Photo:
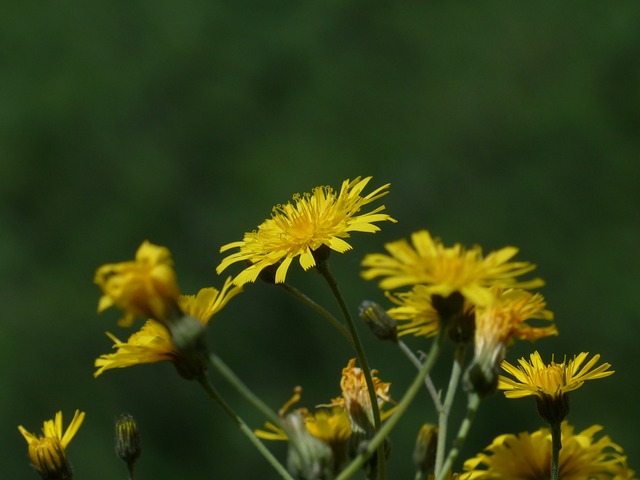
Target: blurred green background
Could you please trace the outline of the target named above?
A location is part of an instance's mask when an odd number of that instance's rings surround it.
[[[391,181],[391,192],[383,201],[398,223],[385,225],[378,235],[353,235],[354,251],[332,257],[332,265],[354,310],[362,299],[384,300],[374,283],[359,280],[359,262],[366,253],[383,251],[383,244],[425,227],[446,243],[480,244],[487,252],[510,244],[521,248],[517,259],[535,262],[561,335],[535,344],[545,357],[599,352],[617,370],[614,376],[587,385],[572,396],[571,422],[580,430],[596,422],[627,451],[633,468],[640,469],[640,445],[637,441],[639,244],[640,156],[640,4],[636,2],[455,2],[218,2],[192,0],[67,2],[11,2],[2,6],[0,69],[0,297],[4,312],[0,340],[0,439],[4,478],[37,478],[28,465],[26,444],[15,427],[19,424],[34,432],[59,409],[68,421],[76,407],[87,412],[86,421],[68,450],[78,479],[125,479],[125,468],[112,452],[112,421],[124,411],[138,418],[144,444],[138,478],[279,478],[196,384],[181,379],[170,364],[145,365],[92,377],[94,359],[111,348],[105,329],[125,339],[131,332],[114,326],[117,312],[95,313],[99,292],[91,280],[98,265],[130,258],[144,239],[171,248],[183,292],[224,283],[215,273],[220,245],[237,240],[267,217],[272,206],[319,185],[339,186],[343,179],[373,175],[372,188]],[[266,402],[278,409],[296,384],[304,386],[303,405],[313,406],[339,394],[340,370],[353,354],[325,321],[279,290],[257,282],[231,303],[210,325],[211,346]],[[483,404],[461,457],[473,456],[499,433],[535,430],[541,425],[532,400],[508,401],[496,394]],[[436,419],[425,393],[393,432],[390,479],[414,478],[410,454],[420,424]],[[392,345],[379,344],[362,328],[371,363],[400,399],[414,372]],[[319,275],[294,267],[291,282],[337,313]],[[263,418],[214,375],[218,388],[252,427],[262,426]],[[512,362],[534,348],[525,342],[508,351]],[[407,339],[414,349],[428,349],[426,340]],[[445,362],[435,378],[442,383],[450,367]],[[283,444],[272,446],[283,457]]]

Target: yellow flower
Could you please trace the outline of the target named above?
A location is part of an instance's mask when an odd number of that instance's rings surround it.
[[[139,331],[131,335],[125,343],[107,331],[107,335],[114,343],[112,348],[116,349],[116,353],[104,354],[96,359],[94,365],[97,369],[94,373],[94,377],[101,375],[104,371],[116,368],[123,368],[146,363],[153,363],[166,360],[175,362],[178,358],[178,353],[173,344],[168,330],[156,320],[149,319]]]
[[[533,341],[546,336],[557,335],[556,325],[544,326],[538,326],[525,323],[532,318],[547,321],[553,321],[553,313],[545,309],[546,305],[543,296],[538,293],[534,294],[520,289],[505,289],[491,288],[496,299],[490,306],[476,307],[475,312],[474,358],[469,369],[469,379],[478,393],[482,395],[493,392],[497,382],[497,370],[505,355],[507,347],[516,339]]]
[[[404,239],[386,244],[385,248],[391,255],[379,254],[368,254],[361,264],[367,269],[362,272],[362,277],[368,280],[378,277],[384,277],[379,284],[380,288],[387,290],[419,284],[428,285],[431,294],[447,297],[455,292],[460,292],[467,300],[476,305],[487,305],[494,299],[487,287],[494,285],[503,287],[536,288],[544,283],[539,279],[519,282],[515,278],[535,269],[535,265],[527,262],[512,262],[508,261],[519,251],[514,247],[505,247],[484,257],[479,245],[467,250],[458,243],[448,249],[437,239],[433,239],[427,230],[422,230],[411,234],[411,244]]]
[[[530,355],[530,363],[523,358],[519,360],[519,368],[504,360],[501,365],[504,370],[513,376],[516,380],[500,375],[498,389],[503,390],[506,398],[521,398],[527,396],[544,397],[542,396],[558,397],[581,387],[585,381],[607,377],[615,372],[610,369],[611,364],[605,363],[592,370],[600,358],[597,354],[582,367],[589,353],[582,352],[571,360],[558,364],[553,361],[548,365],[544,364],[539,353],[536,351]]]
[[[437,333],[440,323],[440,319],[437,310],[433,307],[431,293],[429,289],[424,285],[415,285],[409,292],[395,293],[385,292],[386,296],[394,303],[399,306],[390,308],[387,312],[390,317],[399,322],[398,327],[398,336],[409,335],[431,337]]]
[[[185,314],[195,317],[203,323],[203,325],[207,325],[211,317],[223,309],[230,300],[237,295],[242,292],[242,287],[234,286],[229,276],[220,291],[214,288],[204,288],[199,291],[197,295],[183,295],[179,297],[178,302],[180,307]]]
[[[37,471],[45,478],[57,479],[71,478],[71,470],[66,453],[66,449],[80,427],[86,414],[76,410],[73,418],[66,431],[62,433],[62,412],[57,412],[53,420],[46,420],[43,424],[42,435],[38,436],[29,432],[22,426],[17,426],[20,432],[28,443],[28,451],[31,462]]]
[[[515,479],[522,480],[548,480],[550,476],[552,442],[550,430],[545,427],[533,433],[508,434],[499,436],[481,453],[465,462],[464,469],[468,472],[470,480]],[[559,465],[559,478],[566,480],[601,480],[617,478],[632,478],[633,472],[628,469],[622,448],[611,441],[608,436],[603,436],[596,440],[595,435],[603,429],[600,425],[594,425],[578,433],[574,433],[574,428],[564,421],[561,426],[562,444]]]
[[[277,426],[270,422],[266,422],[264,430],[254,430],[257,437],[268,440],[289,440],[289,453],[318,452],[317,439],[330,448],[333,472],[337,473],[342,465],[349,457],[350,449],[354,444],[354,435],[358,435],[355,440],[358,445],[363,435],[368,437],[374,429],[373,413],[363,371],[355,365],[355,359],[351,359],[343,370],[341,382],[342,396],[332,400],[329,404],[319,405],[317,410],[312,413],[305,408],[299,408],[288,414],[291,406],[300,401],[302,388],[296,387],[293,395],[278,412],[282,426]],[[380,381],[375,375],[376,371],[372,370],[372,378],[380,406],[392,401],[388,393],[391,384]],[[381,413],[384,420],[394,409]],[[301,432],[301,419],[305,429]],[[313,437],[313,442],[308,441]]]
[[[173,344],[169,331],[160,323],[150,318],[139,331],[130,336],[127,342],[123,342],[110,333],[106,333],[114,343],[115,353],[101,355],[96,361],[94,365],[97,369],[94,373],[95,378],[107,370],[127,367],[139,364],[152,363],[166,360],[174,362],[179,370],[186,367],[187,358],[183,356]],[[213,315],[220,311],[230,299],[242,291],[241,287],[233,286],[230,276],[220,291],[214,288],[205,288],[200,290],[196,296],[179,296],[178,303],[184,313],[198,319],[203,325],[207,325]]]
[[[498,380],[498,389],[503,390],[506,398],[520,398],[533,395],[536,399],[538,410],[543,419],[552,425],[557,424],[565,418],[569,411],[568,393],[581,387],[585,381],[607,377],[615,372],[609,369],[610,364],[605,363],[594,369],[593,368],[601,356],[596,355],[582,367],[589,353],[582,352],[571,360],[558,364],[552,361],[549,365],[545,365],[537,351],[530,355],[530,363],[523,358],[519,360],[519,367],[516,367],[504,360],[501,365],[504,370],[513,376],[516,380],[501,375]]]
[[[305,417],[305,425],[310,434],[331,446],[335,444],[341,444],[347,441],[351,435],[351,425],[344,409],[338,408],[328,409],[322,408],[312,413],[308,413]]]
[[[370,398],[363,370],[355,366],[356,362],[355,358],[349,360],[348,364],[342,371],[342,376],[340,384],[342,396],[332,400],[330,404],[324,406],[344,408],[349,416],[353,430],[358,430],[370,433],[374,432],[374,416]],[[372,380],[376,394],[379,408],[383,407],[385,403],[392,402],[389,392],[392,383],[382,382],[376,375],[378,370],[371,370]],[[385,412],[381,412],[381,417],[385,418],[389,416],[392,410]]]
[[[381,206],[368,213],[359,214],[363,207],[387,194],[388,183],[365,196],[360,195],[372,177],[363,178],[358,177],[352,181],[348,180],[343,182],[340,192],[336,192],[330,187],[316,187],[311,194],[297,195],[293,197],[293,201],[273,208],[271,218],[264,221],[256,231],[245,233],[243,240],[224,245],[219,251],[224,252],[237,247],[239,250],[225,258],[216,269],[219,274],[232,264],[238,262],[247,262],[251,265],[244,269],[233,281],[237,285],[253,282],[265,268],[280,263],[275,274],[275,283],[284,283],[287,271],[294,257],[299,257],[299,262],[304,271],[316,266],[315,251],[322,247],[343,253],[353,248],[343,239],[351,237],[349,232],[355,231],[373,233],[381,230],[373,223],[383,221],[396,221],[388,215],[380,213],[385,207]]]
[[[145,241],[139,248],[136,254],[136,260],[104,265],[97,269],[94,281],[102,290],[104,294],[99,300],[98,313],[110,307],[115,306],[122,309],[125,315],[118,323],[122,326],[130,326],[135,317],[144,316],[166,323],[166,320],[180,314],[176,302],[179,295],[179,289],[177,283],[170,252],[167,248],[158,246]]]
[[[312,413],[307,408],[298,408],[295,411],[301,414],[304,419],[306,428],[312,436],[321,440],[329,445],[340,444],[347,442],[351,435],[351,425],[343,407],[335,407],[330,409],[325,408],[321,408]],[[265,425],[267,430],[255,430],[256,435],[260,438],[268,440],[287,440],[288,438],[285,431],[268,421]],[[284,405],[279,411],[279,416],[284,420],[291,406],[300,401],[302,391],[301,387],[295,387],[293,395]]]
[[[341,465],[347,460],[349,442],[352,433],[350,421],[344,409],[339,406],[331,409],[321,408],[312,413],[307,408],[299,408],[288,414],[290,406],[300,401],[302,388],[297,386],[292,396],[279,411],[280,416],[284,430],[270,422],[266,422],[264,430],[256,429],[255,433],[257,437],[267,440],[280,440],[294,442],[296,445],[290,445],[290,450],[308,450],[311,443],[319,441],[331,450],[331,462],[333,472],[338,472]],[[306,433],[300,433],[300,418]],[[316,440],[309,442],[308,435]],[[318,448],[311,448],[312,452]]]

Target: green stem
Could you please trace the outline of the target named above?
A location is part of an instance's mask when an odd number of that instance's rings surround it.
[[[440,396],[429,374],[425,379],[425,384],[431,396],[437,411],[440,411],[442,407]],[[399,340],[397,343],[401,350],[414,365],[419,371],[422,366],[422,363],[411,350],[403,341]]]
[[[436,480],[443,480],[451,469],[461,450],[465,440],[470,430],[474,418],[480,403],[480,398],[474,391],[468,394],[467,410],[466,415],[461,424],[456,438],[444,464],[439,476]]]
[[[457,390],[462,371],[462,367],[465,348],[465,345],[458,345],[455,352],[452,370],[444,402],[438,412],[439,417],[438,435],[435,468],[434,473],[437,479],[442,470],[446,448],[448,421],[449,416]]]
[[[128,470],[128,479],[130,480],[134,480],[134,468],[133,463],[127,466]]]
[[[374,425],[376,432],[380,432],[381,424],[380,412],[376,393],[367,359],[360,339],[352,317],[335,279],[329,269],[328,262],[324,261],[319,263],[316,268],[328,283],[332,292],[337,300],[344,316],[350,334],[353,341],[353,345],[364,375],[369,395],[374,421]],[[381,480],[386,480],[385,456],[383,444],[381,442],[377,450],[377,467],[379,474]]]
[[[335,480],[347,480],[357,473],[367,460],[383,442],[404,414],[415,397],[422,387],[424,380],[435,364],[440,352],[444,335],[443,329],[440,329],[432,345],[426,361],[422,365],[418,373],[405,393],[401,401],[399,402],[390,418],[385,421],[381,428],[366,446],[365,450],[358,455],[340,474]]]
[[[203,375],[199,380],[199,382],[212,399],[217,402],[231,419],[240,429],[250,441],[280,475],[284,480],[294,480],[284,467],[261,442],[247,425],[231,408],[222,398],[215,389],[207,377]]]
[[[281,418],[266,404],[251,391],[235,374],[216,354],[210,354],[209,359],[212,366],[251,404],[259,411],[270,421],[276,425],[281,425]]]
[[[344,325],[337,320],[330,312],[294,287],[286,283],[280,284],[286,291],[306,305],[321,315],[345,337],[349,342],[353,344],[353,340],[351,335]]]
[[[559,480],[559,454],[562,447],[561,440],[561,422],[556,422],[551,424],[552,450],[551,480]]]

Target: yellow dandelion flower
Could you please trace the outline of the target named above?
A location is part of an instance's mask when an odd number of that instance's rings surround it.
[[[226,279],[221,291],[211,287],[201,289],[197,295],[181,295],[177,301],[182,311],[187,315],[193,316],[199,320],[205,325],[207,325],[211,317],[223,309],[232,298],[242,292],[242,288],[234,285],[230,277]]]
[[[380,288],[390,290],[405,286],[420,284],[429,286],[431,294],[447,297],[455,292],[459,292],[474,305],[486,305],[492,302],[493,297],[487,287],[494,285],[503,287],[534,288],[543,285],[542,280],[517,281],[516,278],[535,269],[535,265],[528,262],[510,262],[519,250],[514,247],[505,247],[484,257],[479,245],[467,250],[458,243],[448,249],[437,239],[432,238],[428,231],[422,230],[411,234],[411,244],[404,239],[386,244],[385,248],[390,254],[370,254],[365,257],[361,265],[366,268],[361,274],[366,281],[378,277],[384,277],[379,283]]]
[[[168,330],[156,320],[149,319],[139,331],[131,335],[125,343],[107,331],[107,335],[113,342],[113,347],[116,353],[104,354],[95,360],[94,365],[97,369],[94,373],[94,377],[101,375],[104,371],[116,368],[123,368],[135,365],[163,361],[176,361],[179,355],[173,344]]]
[[[566,417],[569,411],[568,393],[581,387],[585,381],[603,378],[613,374],[609,363],[605,363],[593,369],[601,355],[596,355],[584,365],[589,353],[582,352],[571,360],[558,364],[552,360],[549,365],[545,365],[537,351],[530,355],[530,363],[523,358],[519,360],[519,367],[515,367],[506,361],[502,362],[501,366],[505,371],[513,376],[516,380],[501,375],[498,379],[498,389],[503,390],[506,398],[520,398],[533,395],[536,399],[538,410],[543,419],[552,425],[557,424]]]
[[[172,361],[179,367],[186,367],[185,363],[187,359],[182,355],[174,345],[170,334],[167,328],[153,319],[149,319],[139,331],[130,336],[125,343],[110,333],[106,333],[114,343],[113,347],[117,352],[102,355],[95,361],[94,366],[98,369],[93,373],[96,378],[105,371],[111,369],[129,367],[133,365],[163,361]],[[193,317],[200,321],[203,325],[207,325],[213,315],[220,311],[228,302],[232,298],[242,291],[241,287],[234,286],[229,277],[220,291],[212,287],[201,289],[196,296],[179,296],[178,302],[185,314]]]
[[[348,364],[342,371],[342,375],[340,384],[342,396],[334,399],[328,404],[322,406],[333,407],[341,407],[345,409],[351,421],[352,429],[358,429],[365,432],[372,432],[375,424],[371,400],[364,375],[364,371],[360,368],[355,366],[356,362],[355,358],[349,360]],[[377,376],[377,370],[371,370],[372,380],[376,394],[378,406],[381,410],[385,403],[393,402],[389,393],[391,383],[381,381]],[[393,409],[385,411],[381,411],[381,418],[385,419],[392,413]]]
[[[83,423],[85,413],[76,410],[73,418],[63,435],[62,412],[57,412],[53,420],[46,420],[43,424],[42,435],[37,435],[29,432],[22,426],[17,426],[20,432],[28,443],[28,451],[30,460],[35,469],[45,478],[71,478],[71,470],[66,453],[67,447]]]
[[[310,412],[307,408],[298,408],[294,410],[301,414],[305,421],[305,425],[310,434],[330,445],[336,443],[342,443],[349,440],[351,433],[351,425],[343,407],[335,407],[330,409],[325,408],[321,408],[314,412]],[[266,422],[265,425],[266,430],[259,429],[255,430],[256,435],[260,438],[268,440],[287,440],[288,438],[284,430],[270,422]],[[279,416],[284,419],[292,406],[301,400],[302,387],[295,387],[293,395],[283,406],[279,411]]]
[[[435,336],[439,328],[440,320],[437,310],[433,307],[431,293],[429,289],[424,285],[415,285],[409,292],[395,293],[385,292],[385,294],[390,301],[397,305],[387,310],[388,315],[393,319],[399,322],[397,326],[399,336],[408,335],[430,337]]]
[[[546,303],[542,295],[519,289],[509,289],[505,290],[493,287],[492,291],[496,299],[491,305],[483,307],[476,307],[475,312],[474,358],[469,369],[469,379],[479,394],[494,392],[497,381],[497,370],[505,355],[507,347],[516,339],[534,341],[546,336],[557,335],[556,325],[544,326],[531,325],[526,321],[533,319],[553,321],[553,314],[546,308]]]
[[[340,408],[327,409],[322,408],[312,413],[308,413],[305,417],[305,424],[307,429],[311,435],[323,441],[329,445],[340,444],[347,442],[351,435],[351,425],[348,417],[344,409]]]
[[[417,471],[423,474],[433,469],[435,464],[438,439],[438,425],[426,423],[422,425],[417,436],[413,454],[413,461]]]
[[[296,387],[292,396],[279,411],[279,415],[282,420],[283,429],[270,422],[265,422],[265,430],[259,429],[254,431],[257,437],[267,440],[293,441],[301,444],[295,448],[300,448],[309,441],[295,428],[302,419],[306,432],[312,437],[330,448],[332,461],[332,470],[337,473],[340,467],[347,458],[349,442],[352,433],[349,419],[344,409],[339,406],[331,409],[321,408],[312,413],[307,408],[298,408],[288,414],[289,407],[300,401],[302,388]]]
[[[504,370],[513,376],[516,380],[500,375],[498,389],[503,390],[506,398],[521,398],[527,396],[543,397],[541,396],[558,397],[581,387],[585,381],[607,377],[615,372],[610,369],[611,364],[605,363],[592,370],[601,356],[597,354],[583,366],[583,364],[588,357],[588,353],[582,352],[571,360],[558,364],[553,361],[548,365],[544,364],[539,353],[536,351],[530,355],[530,363],[523,358],[519,360],[519,368],[504,360],[501,365]]]
[[[522,480],[546,480],[550,478],[551,470],[551,452],[552,442],[550,430],[546,427],[532,433],[523,432],[517,435],[509,434],[498,436],[483,452],[465,462],[463,467],[468,473],[471,480],[515,479]],[[574,433],[574,428],[565,421],[561,425],[562,447],[559,464],[559,478],[566,480],[601,480],[626,477],[621,475],[633,475],[633,471],[628,470],[622,448],[605,435],[596,440],[595,435],[603,429],[600,425],[594,425],[578,433]]]
[[[297,195],[293,197],[293,201],[273,208],[271,218],[264,221],[256,231],[246,233],[242,241],[233,242],[223,246],[219,251],[224,252],[236,248],[240,250],[224,258],[216,269],[219,274],[232,264],[239,262],[247,262],[251,265],[244,269],[233,281],[237,286],[249,282],[254,282],[265,268],[280,263],[275,274],[275,283],[283,283],[290,265],[295,257],[299,257],[299,262],[304,271],[316,266],[315,251],[322,247],[343,253],[353,248],[344,239],[350,237],[350,231],[374,233],[380,230],[374,223],[384,221],[396,221],[388,215],[381,213],[386,207],[381,206],[368,213],[359,214],[363,207],[387,194],[388,183],[365,196],[360,195],[372,177],[362,178],[358,177],[352,181],[348,180],[344,181],[339,193],[330,187],[316,187],[311,194]]]
[[[163,322],[167,319],[179,314],[176,303],[179,293],[176,277],[170,252],[167,248],[158,246],[145,241],[139,248],[133,261],[102,265],[96,272],[94,281],[102,290],[104,294],[99,300],[98,313],[114,305],[122,309],[125,315],[119,322],[121,326],[130,326],[135,317],[145,316]]]

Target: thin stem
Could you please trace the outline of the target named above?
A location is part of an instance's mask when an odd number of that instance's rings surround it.
[[[439,419],[438,434],[435,469],[434,471],[436,478],[441,474],[446,448],[446,444],[449,414],[451,410],[461,375],[465,346],[459,344],[455,352],[453,365],[448,387],[444,402],[439,412]]]
[[[134,467],[133,463],[127,465],[128,473],[128,480],[134,480]]]
[[[209,359],[212,366],[251,404],[259,411],[270,421],[276,425],[280,425],[281,421],[279,416],[266,404],[251,391],[235,374],[216,354],[210,354]]]
[[[552,448],[551,480],[559,480],[559,454],[562,446],[561,441],[561,422],[556,422],[551,424]]]
[[[286,291],[306,305],[321,315],[345,337],[349,342],[353,344],[353,340],[349,332],[342,323],[339,322],[330,312],[294,287],[286,283],[277,284],[282,286]]]
[[[440,394],[437,390],[429,374],[425,379],[425,384],[431,396],[434,403],[435,407],[438,412],[442,409],[442,405],[440,397]],[[399,340],[397,343],[401,350],[414,365],[419,371],[422,366],[422,363],[411,350],[403,341]]]
[[[404,414],[415,397],[420,390],[425,379],[433,367],[439,355],[442,344],[444,330],[440,329],[432,345],[426,361],[422,365],[418,373],[405,393],[401,401],[399,402],[390,418],[385,421],[381,428],[366,446],[365,450],[358,455],[339,475],[335,480],[347,480],[357,473],[367,460],[383,442]]]
[[[461,450],[465,440],[470,430],[474,418],[480,403],[480,398],[474,391],[468,394],[467,410],[466,415],[461,424],[456,438],[444,464],[439,476],[436,480],[443,480],[451,469]]]
[[[331,290],[339,304],[343,314],[352,339],[354,348],[363,372],[367,386],[374,420],[374,425],[376,432],[380,431],[381,425],[380,412],[376,393],[367,359],[360,339],[352,317],[335,279],[329,269],[328,261],[318,263],[317,269],[325,279],[329,285]],[[381,442],[378,448],[377,453],[377,468],[379,472],[379,476],[381,480],[386,480],[385,455],[384,448]]]
[[[240,429],[250,441],[280,475],[284,480],[294,480],[284,467],[261,442],[247,425],[231,408],[222,398],[215,389],[207,377],[203,375],[199,378],[199,382],[212,399],[217,402],[231,419]]]

